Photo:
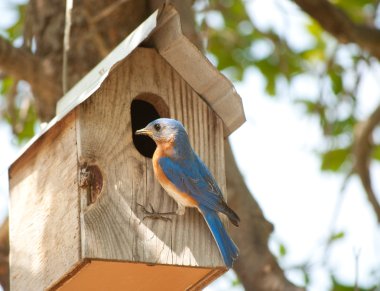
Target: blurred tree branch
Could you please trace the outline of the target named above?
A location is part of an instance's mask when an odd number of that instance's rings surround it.
[[[51,115],[47,112],[52,107],[54,108],[59,95],[60,97],[61,90],[58,83],[49,71],[48,67],[44,65],[44,61],[24,48],[19,48],[15,47],[9,42],[0,36],[0,69],[15,78],[18,79],[27,81],[31,85],[37,102],[40,115],[45,120]],[[53,95],[56,98],[52,98]]]
[[[366,193],[367,197],[373,208],[377,218],[378,223],[380,223],[380,205],[372,186],[370,171],[371,153],[372,155],[373,143],[372,136],[373,132],[376,127],[380,122],[380,106],[378,106],[374,112],[370,115],[368,119],[357,124],[354,131],[354,146],[353,151],[355,159],[354,164],[354,170],[359,176]]]
[[[40,60],[32,54],[25,50],[21,48],[17,48],[13,46],[10,42],[1,37],[0,38],[0,59],[1,69],[5,71],[9,74],[14,76],[20,79],[27,80],[31,83],[35,83],[37,81],[33,75],[34,70],[40,67]]]
[[[322,27],[324,29],[335,37],[340,43],[355,43],[368,52],[380,60],[380,30],[374,27],[367,25],[354,23],[344,11],[326,0],[292,0],[308,14],[316,20]]]

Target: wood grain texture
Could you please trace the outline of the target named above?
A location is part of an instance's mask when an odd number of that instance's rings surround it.
[[[78,262],[80,258],[80,247],[79,208],[77,178],[77,160],[75,122],[75,112],[67,116],[48,132],[23,155],[10,169],[10,273],[12,290],[43,290],[55,281],[59,279],[72,269]]]
[[[190,140],[196,151],[209,167],[221,187],[225,192],[223,133],[223,124],[219,118],[192,89],[155,50],[139,48],[115,68],[99,90],[79,107],[77,126],[79,163],[97,164],[101,170],[104,178],[103,189],[96,202],[87,206],[85,190],[81,190],[83,248],[82,253],[83,258],[94,258],[192,266],[217,267],[224,265],[212,236],[200,214],[195,209],[189,209],[183,217],[176,217],[170,222],[158,220],[143,219],[143,214],[137,203],[145,205],[152,204],[157,211],[169,211],[177,209],[174,201],[167,195],[154,178],[151,160],[139,154],[132,141],[130,113],[130,105],[133,99],[144,93],[151,93],[160,96],[169,108],[169,116],[183,122],[188,131]]]

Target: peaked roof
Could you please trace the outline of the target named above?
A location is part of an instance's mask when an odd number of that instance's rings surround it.
[[[215,68],[199,49],[184,36],[182,32],[179,14],[171,4],[164,4],[162,8],[157,10],[150,16],[125,39],[58,101],[56,115],[40,133],[30,140],[27,144],[19,153],[16,160],[38,139],[73,109],[92,95],[101,85],[115,65],[124,59],[148,37],[150,41],[160,54],[203,99],[215,112],[222,119],[224,126],[224,133],[226,137],[245,122],[245,117],[241,98],[237,93],[231,82]]]
[[[58,102],[57,109],[57,115],[65,114],[92,95],[92,93],[98,89],[115,64],[125,58],[140,44],[149,37],[153,44],[160,54],[204,100],[216,113],[223,120],[226,137],[244,123],[245,117],[241,99],[234,88],[231,82],[214,67],[198,48],[185,37],[182,32],[179,14],[172,5],[165,4],[161,9],[156,11],[123,41],[104,59],[90,72],[80,81]]]

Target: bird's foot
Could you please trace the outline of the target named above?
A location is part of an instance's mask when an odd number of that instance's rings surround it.
[[[142,209],[142,210],[145,215],[143,219],[144,220],[145,218],[156,219],[161,219],[165,221],[172,221],[171,218],[164,216],[167,215],[177,215],[177,213],[175,212],[157,212],[149,202],[149,205],[151,210],[149,210],[144,206],[138,203],[137,203]]]

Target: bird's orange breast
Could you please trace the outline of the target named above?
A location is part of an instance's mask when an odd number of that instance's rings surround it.
[[[159,159],[167,156],[164,151],[162,147],[158,146],[154,154],[152,159],[154,172],[157,179],[162,186],[166,191],[176,202],[188,207],[197,207],[198,205],[195,199],[188,194],[178,189],[169,179],[164,172],[159,164]]]

